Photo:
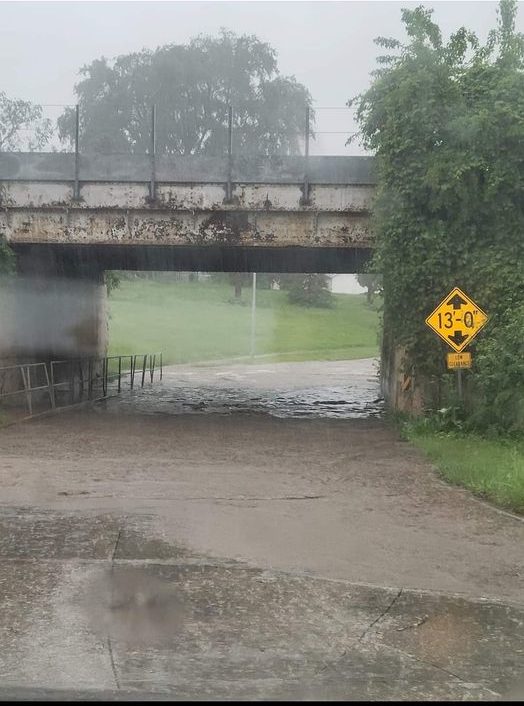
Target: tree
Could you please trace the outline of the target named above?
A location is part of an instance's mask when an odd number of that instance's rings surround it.
[[[332,307],[334,302],[333,296],[328,286],[329,282],[328,276],[323,274],[289,274],[281,276],[281,288],[288,290],[288,299],[290,303],[302,306],[326,308]]]
[[[378,58],[380,66],[369,89],[355,100],[364,144],[375,153],[378,186],[373,218],[376,243],[374,270],[383,273],[385,351],[399,344],[406,351],[406,362],[419,378],[441,380],[445,378],[444,350],[437,338],[423,325],[426,317],[451,287],[459,284],[490,314],[491,320],[471,347],[478,352],[477,380],[490,371],[482,368],[483,350],[491,339],[503,343],[506,324],[524,301],[524,153],[524,37],[514,29],[517,6],[515,0],[501,0],[497,25],[483,46],[473,33],[462,27],[445,42],[429,11],[421,7],[401,12],[408,38],[405,45],[394,39],[379,38],[376,42],[390,53]],[[511,393],[524,395],[524,361],[515,359],[521,382]],[[490,385],[478,385],[486,410],[492,403]]]
[[[110,61],[102,57],[79,70],[83,78],[75,86],[81,117],[81,146],[84,151],[145,153],[149,149],[151,125],[151,105],[157,105],[156,143],[158,152],[183,155],[197,154],[222,155],[226,153],[228,141],[228,106],[234,107],[234,149],[237,154],[295,154],[299,152],[301,138],[304,134],[306,106],[311,106],[311,95],[295,78],[279,75],[275,50],[252,35],[238,35],[223,29],[218,37],[202,36],[194,38],[186,45],[171,45],[122,56]],[[60,139],[73,143],[75,128],[73,109],[67,109],[58,121]]]
[[[232,303],[240,303],[243,289],[246,287],[252,288],[253,273],[237,272],[230,272],[228,273],[220,272],[211,273],[212,280],[218,283],[222,283],[226,282],[234,287],[234,299],[229,301]],[[266,290],[271,289],[273,282],[279,282],[279,275],[271,273],[257,273],[256,286],[257,290]]]
[[[28,101],[11,99],[4,92],[0,90],[0,152],[19,149],[24,146],[27,151],[42,149],[52,134],[52,122],[43,118],[42,108]],[[14,271],[14,255],[6,242],[0,236],[0,275]]]
[[[52,132],[52,125],[50,120],[44,118],[42,108],[28,101],[11,99],[4,92],[0,90],[0,151],[18,150],[22,144],[29,151],[42,149],[51,136]],[[31,133],[28,138],[27,131]]]
[[[373,301],[374,295],[380,291],[381,279],[380,275],[375,273],[358,273],[357,276],[357,280],[360,286],[367,289],[367,301],[370,305]]]
[[[250,280],[251,276],[246,273],[238,272],[230,272],[229,275],[229,280],[234,288],[234,295],[235,301],[239,302],[241,300],[242,292],[243,287],[248,285]]]
[[[109,270],[105,272],[105,281],[108,297],[115,290],[120,287],[121,282],[121,278],[117,272]]]
[[[15,264],[13,251],[9,247],[5,241],[0,237],[0,275],[11,274],[14,270],[14,266]]]

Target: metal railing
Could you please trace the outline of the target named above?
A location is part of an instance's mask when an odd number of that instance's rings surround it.
[[[19,126],[9,140],[8,144],[3,146],[3,151],[36,151],[44,148],[62,153],[78,153],[84,151],[86,139],[93,139],[93,122],[88,117],[101,104],[96,100],[92,105],[86,101],[81,104],[70,104],[42,103],[34,106],[41,114],[40,118]],[[136,125],[136,112],[125,104],[104,105],[110,126],[114,125],[115,136],[119,135],[119,127],[129,127],[132,123],[127,146],[118,140],[118,147],[114,144],[112,154],[138,152],[151,155],[167,151],[167,142],[172,149],[175,145],[168,137],[176,123],[185,124],[185,120],[174,115],[170,109],[152,102],[140,104],[140,124]],[[307,141],[318,142],[318,137],[327,136],[336,138],[340,147],[344,147],[348,138],[354,138],[358,133],[358,125],[355,117],[357,106],[339,105],[315,105],[304,102],[303,107],[304,123],[295,114],[289,132],[295,132],[300,153],[304,155]],[[243,108],[229,103],[222,103],[215,116],[216,121],[212,126],[214,146],[222,156],[226,155],[234,134],[237,145],[246,140],[245,124],[246,114]],[[61,134],[59,124],[65,117],[65,133]],[[338,154],[341,148],[336,148],[325,154]],[[174,152],[177,156],[181,154],[181,149]],[[198,124],[193,127],[198,133]],[[253,145],[250,139],[250,154]]]
[[[34,363],[28,364],[0,367],[0,400],[25,396],[29,416],[33,416],[33,393],[45,391],[49,396],[50,405],[54,408],[53,393],[48,369],[45,363]]]
[[[297,150],[296,156],[300,155],[303,160],[302,191],[302,204],[307,205],[310,201],[310,147],[320,135],[341,135],[344,139],[344,147],[347,139],[353,137],[357,134],[355,130],[341,129],[351,126],[340,119],[340,110],[349,115],[353,109],[346,106],[314,106],[304,103],[304,122],[296,127]],[[81,156],[90,151],[82,148],[86,133],[83,129],[83,112],[79,104],[71,105],[43,104],[37,107],[49,109],[65,108],[71,122],[71,132],[67,139],[57,136],[57,126],[60,115],[56,115],[53,120],[47,119],[48,127],[52,134],[47,140],[59,151],[74,155],[74,171],[71,175],[73,191],[73,201],[80,201],[82,181],[81,166]],[[156,104],[147,105],[150,116],[144,117],[141,131],[144,141],[138,150],[130,144],[127,150],[109,153],[115,155],[120,154],[124,155],[139,154],[148,158],[148,201],[154,205],[157,198],[157,160],[166,149],[162,150],[161,145],[166,141],[158,139],[157,119],[160,113]],[[225,203],[231,203],[233,195],[233,186],[234,136],[242,132],[242,116],[238,120],[234,105],[223,105],[223,118],[216,127],[223,141],[219,154],[227,159],[227,174],[225,178]],[[317,127],[312,127],[318,118],[319,111],[331,111],[331,121],[335,120],[334,129],[322,130]],[[125,113],[123,106],[113,106],[119,113],[119,121]],[[31,128],[20,128],[18,132],[25,129],[37,136],[37,127]],[[160,123],[166,125],[165,115]],[[340,144],[335,152],[340,153]],[[68,138],[71,144],[67,149]],[[178,152],[174,156],[182,156]]]
[[[153,384],[156,373],[160,381],[163,375],[163,366],[162,353],[150,353],[119,356],[94,357],[15,365],[0,368],[0,403],[4,400],[24,396],[28,417],[40,412],[69,406],[84,401],[95,401],[121,393],[125,386],[131,391],[137,386],[144,387],[147,378]]]

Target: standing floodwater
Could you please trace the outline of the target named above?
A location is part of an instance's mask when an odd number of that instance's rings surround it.
[[[104,404],[110,412],[149,414],[208,414],[257,413],[289,418],[305,417],[366,418],[379,416],[383,412],[377,373],[377,365],[375,359],[361,359],[352,361],[235,364],[211,365],[179,365],[165,369],[162,383],[127,393]]]

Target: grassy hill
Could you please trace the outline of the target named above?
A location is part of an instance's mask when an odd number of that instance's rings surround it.
[[[250,356],[251,289],[244,289],[242,305],[231,303],[233,291],[231,285],[210,280],[194,282],[137,279],[122,281],[120,287],[112,292],[110,298],[110,354],[121,354],[163,351],[165,363],[192,362]],[[286,291],[257,290],[256,335],[256,355],[267,355],[272,360],[331,360],[370,357],[378,354],[378,312],[366,304],[366,295],[334,295],[335,305],[332,309],[305,308],[288,304]]]

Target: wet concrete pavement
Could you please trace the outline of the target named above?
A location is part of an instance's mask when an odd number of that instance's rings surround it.
[[[524,696],[524,523],[476,501],[468,492],[444,485],[420,456],[380,421],[380,400],[370,361],[346,364],[265,366],[255,375],[255,365],[170,369],[161,385],[96,406],[0,430],[1,505],[0,510],[0,698],[165,699],[389,700],[396,699],[494,700]],[[320,417],[317,402],[336,401],[338,419]],[[273,405],[276,396],[287,398],[287,404]],[[256,414],[248,413],[250,400],[257,406]]]
[[[203,556],[151,538],[147,519],[109,516],[77,517],[20,511],[2,514],[2,611],[0,615],[2,695],[86,698],[121,690],[121,698],[136,691],[151,698],[164,695],[177,699],[450,699],[493,700],[514,690],[522,671],[522,632],[524,607],[412,591],[355,584],[251,567],[238,562]],[[28,536],[33,544],[23,559],[12,548],[27,546]],[[63,534],[75,537],[67,548]]]

